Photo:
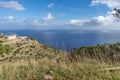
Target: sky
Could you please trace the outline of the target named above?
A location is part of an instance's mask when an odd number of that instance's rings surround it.
[[[120,30],[120,19],[113,16],[112,14],[116,12],[112,10],[115,8],[120,9],[120,0],[0,0],[0,30],[6,29],[4,30],[17,29],[27,29],[46,30],[96,30],[103,31]]]

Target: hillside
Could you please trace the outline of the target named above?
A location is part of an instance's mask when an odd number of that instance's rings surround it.
[[[111,62],[107,59],[106,61],[99,59],[94,58],[92,57],[104,55],[103,53],[108,54],[105,56],[109,56],[109,54],[108,53],[112,51],[114,46],[114,52],[117,54],[119,54],[119,43],[115,44],[109,44],[101,45],[90,47],[83,47],[79,49],[74,49],[71,57],[68,53],[66,55],[66,52],[58,50],[54,48],[43,44],[39,42],[32,38],[31,39],[27,38],[25,38],[25,39],[13,41],[1,42],[0,49],[1,53],[0,51],[0,80],[119,80],[120,78],[120,74],[118,70],[110,71],[111,70],[105,71],[104,71],[101,69],[108,68],[115,68],[119,66],[120,66],[120,64],[116,62],[113,63],[111,60]],[[98,50],[99,54],[95,53],[94,54],[95,50]],[[83,51],[83,54],[78,53],[79,52],[80,52]],[[76,55],[77,54],[77,56],[78,57],[74,58]],[[85,51],[87,50],[86,54],[85,55]],[[107,50],[110,49],[110,51]],[[90,54],[93,53],[92,55]]]
[[[75,48],[71,51],[73,58],[75,55],[80,57],[83,58],[89,58],[101,61],[108,61],[109,60],[113,62],[119,62],[120,58],[120,43],[118,42],[119,43],[111,44],[107,44],[92,46],[86,46],[79,48]]]
[[[56,49],[50,46],[45,45],[39,42],[32,38],[31,39],[27,38],[23,39],[17,40],[12,40],[0,43],[1,47],[0,45],[0,63],[8,62],[13,61],[19,58],[33,58],[38,59],[45,58],[54,59],[58,57],[62,51]]]

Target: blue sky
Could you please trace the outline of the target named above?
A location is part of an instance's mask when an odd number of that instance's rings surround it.
[[[50,30],[57,29],[78,29],[83,30],[81,29],[90,30],[114,30],[112,29],[118,30],[120,25],[120,21],[119,19],[112,16],[112,13],[114,13],[113,9],[116,8],[120,9],[120,1],[118,0],[0,0],[0,29],[42,29],[52,29]],[[107,22],[109,23],[106,23]]]

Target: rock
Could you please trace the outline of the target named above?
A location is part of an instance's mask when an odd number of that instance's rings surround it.
[[[53,79],[53,76],[51,75],[45,75],[44,78],[44,80],[49,80]]]
[[[45,80],[49,80],[53,79],[53,71],[51,70],[52,71],[48,71],[44,77]]]

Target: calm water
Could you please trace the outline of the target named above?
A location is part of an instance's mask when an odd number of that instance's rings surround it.
[[[108,43],[115,43],[119,41],[120,41],[120,32],[109,32],[111,33],[106,32],[102,33],[104,32],[89,32],[73,31],[66,30],[62,31],[58,30],[54,31],[50,30],[52,31],[43,31],[27,30],[1,30],[0,32],[2,32],[6,34],[10,34],[14,33],[20,36],[20,35],[25,36],[36,38],[38,40],[43,43],[57,48],[60,49],[64,50],[69,51],[74,48],[78,48],[82,46],[87,46],[99,44]]]

